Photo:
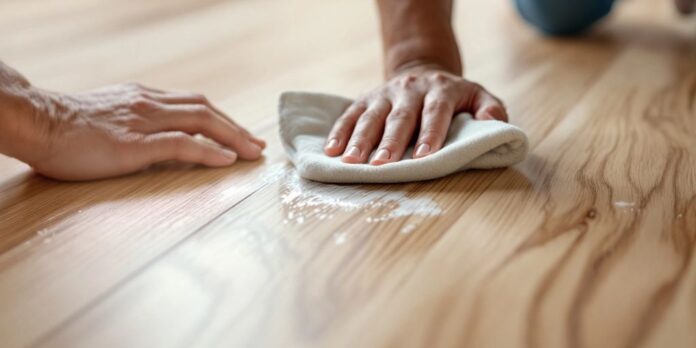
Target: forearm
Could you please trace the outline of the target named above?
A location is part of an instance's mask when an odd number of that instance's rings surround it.
[[[412,66],[423,64],[437,66],[454,74],[461,75],[462,71],[462,64],[456,39],[451,26],[452,0],[377,0],[380,15],[385,64],[385,74],[387,79]]]

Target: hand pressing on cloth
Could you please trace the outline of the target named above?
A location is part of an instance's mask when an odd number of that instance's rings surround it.
[[[387,81],[381,86],[359,98],[339,117],[328,136],[324,150],[328,156],[340,156],[344,163],[366,163],[372,152],[376,150],[370,161],[374,166],[401,160],[412,138],[416,138],[414,158],[422,158],[440,150],[446,138],[453,116],[461,112],[470,112],[477,120],[494,120],[507,121],[507,113],[502,102],[480,85],[463,78],[459,51],[451,26],[452,0],[421,1],[377,0],[381,19],[386,68]]]
[[[444,143],[453,115],[462,112],[471,112],[475,119],[507,121],[507,115],[502,102],[479,85],[466,80],[443,69],[427,66],[418,66],[407,70],[393,78],[380,87],[355,101],[341,116],[334,125],[327,142],[325,149],[326,154],[332,156],[342,155],[342,160],[347,163],[365,163],[372,152],[377,149],[370,163],[376,165],[400,161],[415,132],[419,129],[415,146],[414,158],[421,158],[438,151]]]
[[[47,91],[31,86],[27,80],[17,72],[0,62],[0,152],[29,164],[36,172],[52,178],[71,181],[97,179],[126,174],[141,170],[155,163],[172,160],[194,163],[214,167],[232,165],[238,158],[250,160],[259,158],[265,143],[234,122],[201,95],[184,92],[169,92],[134,84],[117,85],[75,94],[66,94]],[[214,143],[193,136],[197,134],[202,134]]]

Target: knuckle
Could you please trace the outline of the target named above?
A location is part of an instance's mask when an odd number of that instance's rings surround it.
[[[430,128],[429,128],[422,129],[418,139],[419,144],[420,143],[431,143],[442,137],[442,136],[439,132],[434,129]]]
[[[198,93],[193,93],[191,96],[192,101],[196,102],[194,103],[204,104],[208,104],[209,100],[204,94]]]
[[[353,134],[353,135],[350,140],[350,146],[357,146],[358,148],[362,148],[362,145],[366,144],[373,144],[375,141],[370,137],[364,134],[358,133],[357,134]]]
[[[191,113],[196,116],[199,120],[204,121],[208,121],[212,119],[213,115],[211,111],[207,106],[203,105],[195,104],[197,105],[191,105],[190,108]]]
[[[344,122],[337,122],[330,131],[331,137],[344,138],[348,138],[351,134],[353,130],[352,123],[351,124]]]
[[[157,104],[153,101],[141,95],[138,95],[132,99],[129,105],[129,109],[133,112],[139,114],[145,113],[153,111],[157,108]]]
[[[347,117],[342,117],[336,120],[332,129],[335,130],[340,130],[348,128],[353,124],[355,123],[355,120],[346,116]]]
[[[367,106],[367,97],[360,97],[359,100],[353,103],[352,106],[357,109],[365,109]]]
[[[118,117],[114,119],[114,121],[122,125],[128,129],[133,130],[133,129],[137,129],[142,126],[146,123],[145,120],[140,117],[133,115],[123,115],[125,116]]]
[[[431,101],[425,106],[424,111],[429,114],[434,115],[440,115],[444,112],[449,108],[449,102],[448,102],[442,98],[438,98]]]
[[[438,72],[434,72],[431,76],[431,79],[434,81],[438,83],[445,83],[450,81],[451,79],[449,75],[443,72],[439,71]]]
[[[388,149],[393,151],[397,148],[398,148],[401,143],[399,139],[393,136],[384,136],[381,141],[380,144],[380,148],[388,148]]]
[[[368,139],[368,138],[365,134],[359,133],[355,133],[351,136],[350,143],[350,144],[355,145],[357,145],[365,143]]]
[[[407,88],[411,86],[416,82],[417,78],[416,74],[411,73],[407,73],[402,76],[396,79],[396,83],[397,85],[402,87]]]
[[[410,109],[396,109],[390,113],[387,119],[390,121],[402,122],[405,121],[415,119],[417,115],[415,111]]]
[[[337,119],[336,124],[341,126],[345,126],[354,122],[361,115],[358,113],[348,112],[343,114]]]
[[[382,118],[378,112],[372,111],[374,112],[368,112],[364,114],[363,114],[361,118],[363,118],[365,122],[366,122],[370,124],[376,123],[381,121],[381,117]]]
[[[368,105],[366,101],[362,100],[357,102],[356,102],[349,107],[346,111],[343,116],[346,118],[356,118],[368,108]]]
[[[346,127],[337,127],[332,130],[330,137],[335,138],[347,138],[349,134],[348,135],[348,131]]]
[[[141,83],[135,82],[129,82],[125,84],[127,88],[138,91],[146,89],[145,88]]]
[[[156,98],[154,94],[148,91],[143,90],[139,90],[134,92],[134,98],[139,98],[148,100],[152,101],[156,101]]]
[[[248,137],[242,129],[238,127],[230,127],[228,131],[229,132],[230,132],[232,137],[240,139],[248,139]]]

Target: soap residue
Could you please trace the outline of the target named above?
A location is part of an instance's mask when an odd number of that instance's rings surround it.
[[[392,190],[381,188],[371,189],[358,185],[344,185],[324,184],[301,179],[294,170],[289,169],[285,166],[272,166],[263,178],[266,182],[279,181],[281,193],[280,197],[283,205],[287,210],[283,223],[301,224],[310,219],[319,220],[331,219],[338,212],[351,212],[360,211],[364,213],[364,222],[373,223],[404,217],[429,217],[441,215],[444,211],[437,203],[429,197],[420,194],[416,197],[408,197],[408,192],[399,190]]]

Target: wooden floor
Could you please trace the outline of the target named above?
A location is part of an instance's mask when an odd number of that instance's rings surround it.
[[[457,32],[465,52],[467,76],[487,86],[507,102],[512,123],[528,131],[532,151],[527,161],[507,170],[475,171],[425,183],[372,186],[333,186],[304,182],[295,176],[278,142],[275,107],[279,93],[285,90],[323,91],[353,96],[381,81],[380,48],[374,6],[370,0],[171,0],[126,2],[114,0],[3,0],[0,5],[0,59],[24,72],[35,84],[56,90],[75,91],[110,83],[135,80],[159,87],[204,92],[243,124],[270,141],[263,160],[221,169],[171,167],[111,180],[76,184],[59,183],[36,176],[24,165],[0,155],[0,340],[2,347],[305,347],[696,347],[696,19],[679,19],[668,0],[621,1],[611,18],[583,39],[546,40],[517,18],[509,1],[459,1],[456,16]]]

